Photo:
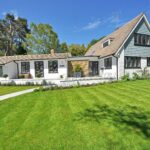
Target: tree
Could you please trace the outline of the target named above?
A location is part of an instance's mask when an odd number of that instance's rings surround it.
[[[51,49],[53,49],[58,50],[59,48],[59,42],[58,38],[57,33],[54,32],[52,27],[48,24],[36,24],[32,23],[30,26],[31,30],[31,33],[29,34],[27,34],[27,39],[26,37],[28,50],[31,53],[45,54],[49,53]]]
[[[66,42],[62,43],[61,42],[60,48],[61,52],[68,52],[68,47]]]
[[[72,55],[75,56],[83,56],[85,54],[86,50],[85,46],[84,45],[83,43],[82,45],[76,44],[71,44],[69,47],[69,53],[70,51]]]
[[[28,28],[27,21],[26,19],[18,17],[19,18],[15,18],[13,14],[11,14],[7,13],[4,19],[0,20],[0,50],[4,52],[6,56],[7,55],[12,55],[16,53],[16,48],[20,46],[22,46],[23,42],[25,42],[26,33],[28,33],[31,31]]]
[[[105,36],[102,37],[98,39],[94,39],[88,44],[87,49],[88,51],[88,49],[99,41],[103,39]]]

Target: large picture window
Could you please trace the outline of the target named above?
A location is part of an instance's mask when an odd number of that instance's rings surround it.
[[[140,46],[150,46],[150,35],[141,34],[135,33],[134,37],[134,41],[135,45]]]
[[[3,68],[4,67],[0,66],[0,77],[3,77]]]
[[[30,73],[30,63],[28,62],[21,62],[21,72],[22,74],[26,74]]]
[[[112,57],[104,59],[104,65],[105,69],[112,69]]]
[[[139,57],[125,57],[125,68],[141,68],[141,58]]]
[[[48,62],[49,73],[58,73],[58,61],[57,60],[53,60]]]

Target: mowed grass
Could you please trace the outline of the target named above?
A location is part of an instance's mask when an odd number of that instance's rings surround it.
[[[142,81],[136,81],[124,82],[88,87],[75,88],[71,89],[42,92],[36,92],[20,96],[6,101],[0,102],[0,149],[9,150],[149,150],[150,146],[150,80],[144,80]]]
[[[16,92],[25,90],[33,88],[35,88],[35,86],[0,86],[0,96],[7,94],[8,94]]]

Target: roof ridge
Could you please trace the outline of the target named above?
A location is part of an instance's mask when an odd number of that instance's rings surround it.
[[[86,56],[94,55],[95,56],[101,56],[109,54],[113,54],[118,50],[121,45],[126,39],[131,32],[136,26],[139,21],[143,18],[145,14],[144,13],[140,13],[140,14],[131,20],[126,23],[118,29],[109,34],[104,38],[99,41],[92,46],[90,48],[85,55]],[[100,43],[102,45],[105,41],[111,38],[111,37],[114,38],[114,42],[108,46],[104,48],[101,46],[100,47]]]
[[[120,29],[124,27],[129,24],[135,20],[139,17],[140,17],[139,19],[140,21],[141,16],[142,18],[145,14],[143,12],[141,13],[137,16],[131,20],[127,22],[116,30],[115,30],[111,33],[109,34],[105,37],[99,41],[97,43],[104,40],[105,39],[106,39],[111,35],[116,32]],[[96,43],[92,46],[93,47]]]

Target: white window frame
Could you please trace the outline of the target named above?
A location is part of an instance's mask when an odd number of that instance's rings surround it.
[[[102,43],[102,46],[103,48],[108,47],[106,46],[104,47],[104,44],[108,42],[108,46],[111,44],[111,40],[109,39],[107,40]]]

